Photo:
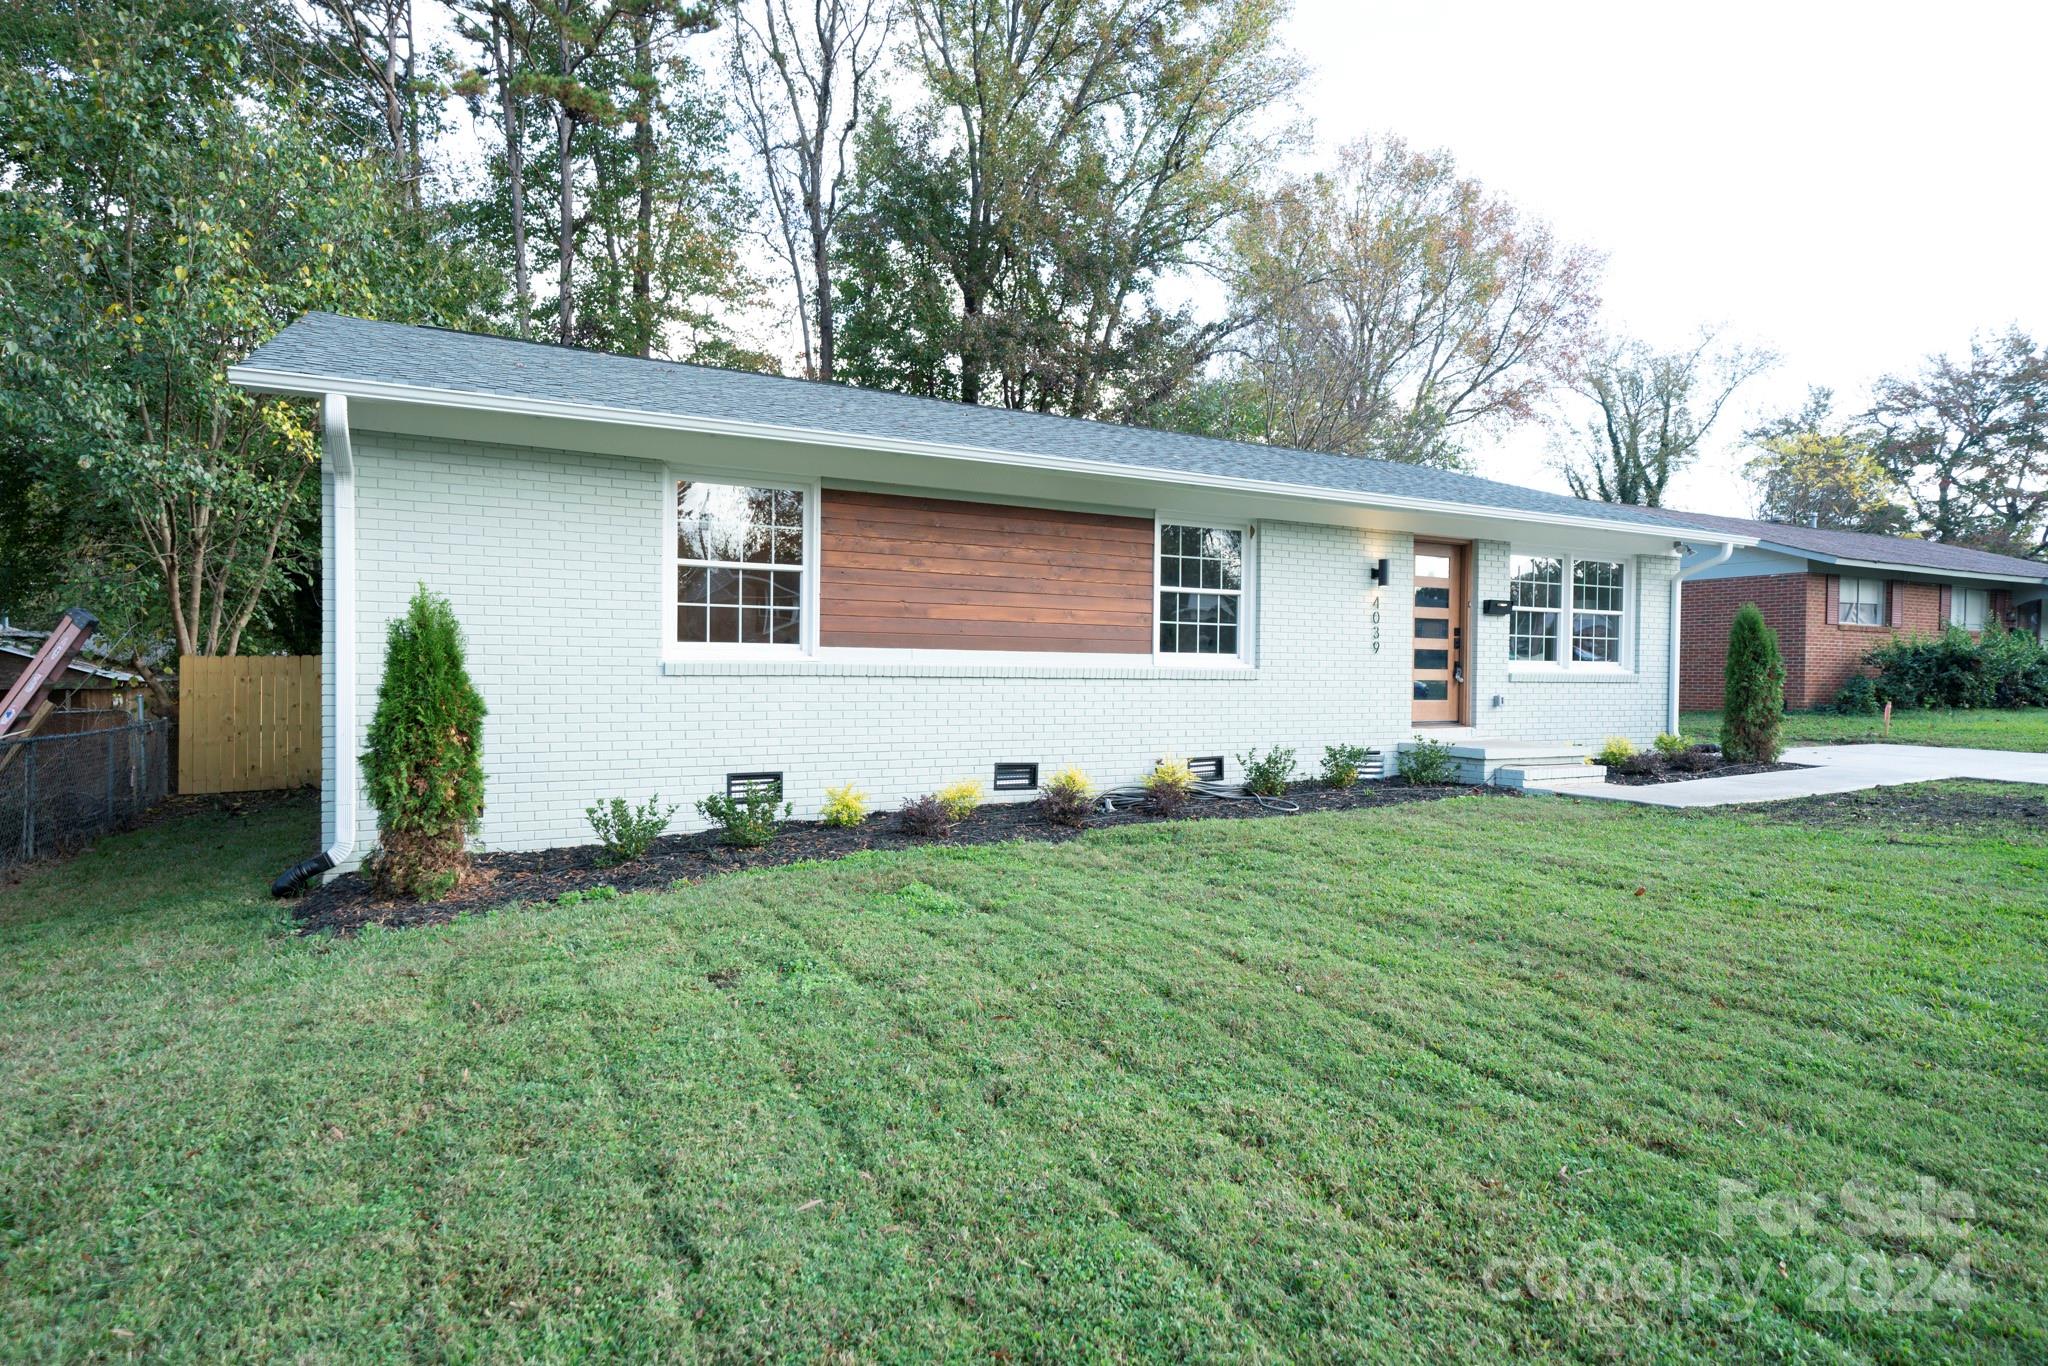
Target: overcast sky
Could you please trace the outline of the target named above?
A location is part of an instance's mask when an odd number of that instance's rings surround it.
[[[1457,4],[1367,4],[1352,0],[1297,0],[1289,38],[1317,69],[1302,99],[1323,145],[1390,130],[1421,146],[1449,148],[1463,168],[1570,237],[1607,253],[1606,315],[1611,325],[1673,347],[1710,323],[1784,357],[1712,439],[1710,460],[1673,490],[1673,504],[1745,516],[1749,510],[1733,444],[1750,412],[1795,407],[1809,383],[1827,384],[1853,403],[1873,378],[2017,321],[2037,336],[2048,331],[2048,179],[2043,173],[2048,6],[2032,3],[1838,4],[1796,0],[1680,5],[1470,0]],[[1546,464],[1545,441],[1532,436],[1480,454],[1480,471],[1498,479],[1563,488]]]

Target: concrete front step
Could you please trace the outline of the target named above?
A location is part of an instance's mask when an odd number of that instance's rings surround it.
[[[1586,763],[1582,760],[1537,764],[1523,763],[1503,767],[1497,771],[1502,774],[1517,774],[1521,783],[1582,780],[1595,782],[1604,781],[1607,771],[1604,765]]]
[[[1521,789],[1572,787],[1588,785],[1604,785],[1607,771],[1603,765],[1580,762],[1575,764],[1531,765],[1498,768],[1495,772],[1492,784],[1503,787]]]
[[[1570,780],[1589,774],[1593,780],[1604,780],[1604,769],[1586,767],[1588,752],[1584,747],[1560,741],[1531,742],[1507,740],[1459,739],[1447,745],[1447,752],[1458,764],[1461,783],[1507,785],[1503,771],[1520,770],[1529,782],[1555,779]],[[1413,747],[1406,742],[1401,749]]]

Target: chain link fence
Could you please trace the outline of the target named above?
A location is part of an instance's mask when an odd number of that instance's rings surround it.
[[[170,771],[169,720],[152,720],[100,730],[0,740],[0,867],[64,853],[131,822],[167,795]]]

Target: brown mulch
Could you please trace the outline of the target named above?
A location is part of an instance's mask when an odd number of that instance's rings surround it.
[[[1689,781],[1700,779],[1797,770],[1813,767],[1805,764],[1783,763],[1766,764],[1717,762],[1711,766],[1699,769],[1682,768],[1666,763],[1660,763],[1651,772],[1640,774],[1625,774],[1614,768],[1608,768],[1606,782],[1617,785],[1637,786]]]
[[[369,924],[395,928],[442,923],[509,904],[552,901],[563,894],[607,886],[621,892],[657,890],[730,872],[839,858],[859,852],[947,845],[981,845],[1013,840],[1063,842],[1084,832],[1046,822],[1033,802],[986,804],[939,841],[900,833],[893,812],[876,813],[857,827],[839,828],[808,821],[786,822],[769,846],[743,850],[720,844],[715,830],[658,839],[646,855],[628,865],[605,866],[598,845],[477,855],[473,875],[449,898],[431,903],[379,900],[364,876],[351,872],[304,894],[292,908],[300,932],[351,934]],[[1290,788],[1285,800],[1307,813],[1351,810],[1477,794],[1499,797],[1517,795],[1492,787],[1412,786],[1394,777],[1335,791],[1304,783]],[[1237,819],[1294,814],[1263,807],[1252,801],[1197,798],[1174,817],[1161,817],[1134,806],[1091,817],[1085,829],[1102,829],[1172,820]]]

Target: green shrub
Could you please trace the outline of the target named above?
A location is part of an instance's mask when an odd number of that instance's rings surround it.
[[[955,819],[946,803],[938,795],[927,795],[904,802],[897,815],[899,828],[905,833],[922,838],[943,838],[951,833]]]
[[[1417,736],[1413,744],[1400,750],[1397,761],[1398,772],[1403,779],[1413,785],[1451,785],[1459,781],[1461,767],[1447,742]]]
[[[700,814],[720,827],[722,842],[735,847],[759,847],[768,843],[776,834],[780,820],[790,817],[794,806],[782,802],[779,786],[767,785],[747,788],[737,799],[720,794],[701,799],[696,805]]]
[[[621,797],[613,797],[608,804],[594,804],[586,809],[586,816],[604,849],[603,862],[613,865],[631,862],[643,856],[651,845],[667,828],[678,806],[672,804],[662,811],[657,794],[639,808],[633,808]]]
[[[1325,747],[1321,775],[1322,781],[1328,787],[1335,789],[1349,788],[1358,782],[1372,752],[1369,747],[1354,745],[1331,745]]]
[[[867,796],[849,783],[840,787],[828,788],[821,816],[824,824],[836,827],[850,827],[859,825],[866,817],[868,802]]]
[[[1167,817],[1177,812],[1194,795],[1198,780],[1187,760],[1179,758],[1161,758],[1142,782],[1152,811]]]
[[[1690,742],[1682,735],[1670,733],[1660,733],[1653,741],[1654,749],[1659,756],[1667,760],[1674,759],[1679,755],[1686,752],[1690,747]]]
[[[1755,604],[1745,604],[1737,611],[1732,624],[1725,671],[1721,747],[1730,762],[1775,763],[1782,750],[1783,695],[1785,671],[1776,636]]]
[[[1242,787],[1245,792],[1260,796],[1278,797],[1284,794],[1295,767],[1296,751],[1291,748],[1276,747],[1262,757],[1256,748],[1237,757],[1244,772]]]
[[[1040,789],[1039,806],[1044,817],[1052,823],[1072,828],[1083,827],[1094,806],[1095,798],[1090,781],[1078,767],[1068,767],[1053,774]]]
[[[1938,636],[1897,637],[1867,653],[1864,661],[1876,668],[1875,700],[1909,708],[2006,708],[2048,705],[2048,652],[2029,634],[2005,631],[1994,623],[1978,639],[1956,626]]]
[[[950,821],[957,822],[971,817],[982,802],[984,794],[981,784],[974,780],[965,780],[941,788],[934,798],[943,806]]]
[[[1597,763],[1611,767],[1617,767],[1635,755],[1638,749],[1627,737],[1611,736],[1604,740],[1594,757]]]
[[[1882,709],[1875,680],[1865,675],[1857,675],[1851,677],[1838,691],[1833,699],[1832,708],[1836,713],[1847,716],[1868,716],[1876,714]]]
[[[462,632],[449,603],[421,585],[403,616],[390,623],[383,677],[361,765],[378,817],[379,849],[369,862],[378,893],[436,900],[460,884],[469,867],[465,838],[475,830],[483,809],[484,777],[480,757],[483,702],[466,673]]]

